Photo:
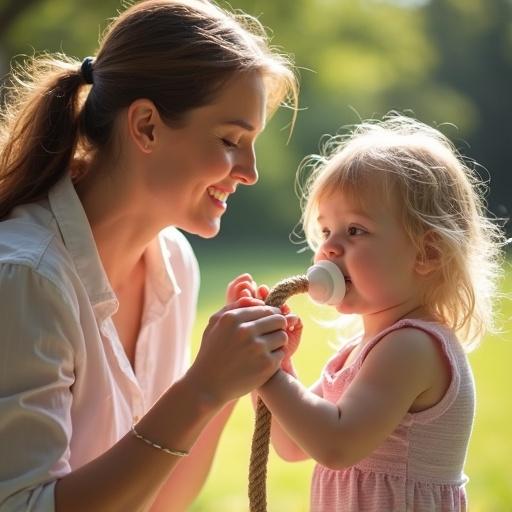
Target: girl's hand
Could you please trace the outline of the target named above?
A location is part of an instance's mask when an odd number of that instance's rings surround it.
[[[288,341],[284,348],[284,357],[281,363],[281,368],[288,373],[294,374],[291,358],[299,346],[302,333],[303,325],[301,319],[297,315],[291,314],[286,314],[287,327],[286,328],[286,333],[288,337]]]
[[[242,296],[238,301],[226,306],[211,317],[204,334],[199,352],[188,373],[202,392],[211,399],[214,404],[220,405],[239,397],[260,386],[270,378],[279,368],[284,355],[284,348],[287,342],[287,320],[279,309],[267,306],[261,300]]]
[[[230,304],[237,301],[239,299],[245,297],[251,297],[264,300],[268,292],[268,287],[264,285],[259,287],[248,272],[244,274],[240,275],[228,284],[226,294],[226,304]]]
[[[281,368],[288,373],[294,374],[291,358],[298,348],[302,334],[303,326],[301,318],[294,314],[290,314],[291,311],[289,306],[286,303],[280,306],[281,313],[286,316],[287,324],[286,332],[288,336],[288,342],[284,348],[285,355],[281,364]],[[264,285],[259,287],[259,295],[262,300],[266,300],[270,289]]]
[[[258,286],[249,273],[246,273],[239,276],[229,283],[227,288],[226,299],[227,304],[232,303],[241,298],[246,297],[252,297],[265,301],[269,292],[269,287],[265,285]],[[286,315],[287,323],[286,332],[288,336],[288,342],[284,348],[285,355],[281,367],[285,371],[289,373],[294,373],[291,361],[292,356],[298,348],[302,332],[302,322],[298,316],[290,314],[290,308],[286,303],[280,306],[281,314]]]

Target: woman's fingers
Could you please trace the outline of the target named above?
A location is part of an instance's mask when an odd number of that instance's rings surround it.
[[[240,299],[233,304],[235,307],[231,308],[227,306],[213,316],[219,318],[217,319],[226,318],[236,321],[243,322],[248,322],[272,315],[277,315],[283,319],[284,326],[286,326],[286,321],[279,308],[263,305],[265,304],[257,299],[245,297]]]
[[[270,355],[274,354],[282,359],[285,354],[284,346],[285,347],[288,339],[287,335],[285,331],[277,331],[266,335],[264,341],[266,344]]]
[[[222,316],[225,312],[241,308],[247,308],[253,306],[264,306],[264,302],[258,299],[251,297],[243,297],[233,302],[230,302],[217,312],[209,318],[209,322],[205,330],[203,337],[206,335]]]
[[[205,392],[210,394],[216,400],[223,402],[240,396],[260,386],[277,371],[284,356],[284,350],[289,338],[286,332],[287,321],[278,308],[271,307],[254,298],[241,298],[233,304],[228,305],[212,316],[203,336],[201,347],[191,370]]]

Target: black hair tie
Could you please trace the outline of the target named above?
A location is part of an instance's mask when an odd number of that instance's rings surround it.
[[[81,66],[81,73],[85,83],[89,84],[93,84],[93,68],[94,58],[92,57],[87,57],[83,59]]]

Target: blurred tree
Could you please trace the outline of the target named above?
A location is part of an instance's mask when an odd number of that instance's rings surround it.
[[[425,10],[428,30],[433,43],[437,47],[440,58],[434,77],[437,82],[463,92],[472,108],[474,120],[461,134],[467,142],[465,153],[486,167],[490,177],[490,206],[498,215],[510,216],[512,207],[512,173],[508,170],[511,164],[510,149],[512,142],[512,125],[509,121],[512,109],[512,1],[506,0],[432,0]]]
[[[437,80],[437,68],[443,60],[443,46],[434,44],[428,29],[425,3],[412,2],[404,9],[405,2],[374,0],[359,1],[309,0],[282,1],[274,4],[264,0],[239,0],[237,5],[260,18],[264,24],[274,28],[274,43],[294,52],[297,65],[301,71],[301,110],[289,147],[282,147],[283,138],[276,133],[284,124],[279,115],[262,136],[258,148],[259,162],[263,179],[258,186],[246,191],[240,201],[248,211],[260,211],[245,221],[246,234],[271,232],[284,238],[299,218],[298,202],[292,192],[295,169],[304,155],[319,151],[319,141],[324,134],[334,134],[344,125],[356,123],[362,118],[380,117],[391,110],[405,111],[427,123],[439,126],[448,122],[454,123],[459,129],[442,128],[448,135],[459,139],[475,128],[477,117],[472,99],[463,88],[446,81]],[[239,216],[227,216],[221,237],[242,237]]]
[[[259,18],[263,25],[271,28],[273,45],[293,54],[301,76],[301,107],[291,141],[287,144],[291,111],[279,111],[257,143],[258,163],[261,179],[257,187],[242,190],[231,199],[219,241],[257,239],[267,242],[272,238],[284,240],[299,218],[298,202],[294,192],[295,172],[303,156],[319,150],[319,141],[324,134],[335,134],[342,126],[358,122],[360,118],[380,117],[391,110],[408,112],[429,124],[453,123],[458,129],[446,126],[441,129],[456,142],[461,151],[487,167],[492,177],[492,208],[500,214],[511,209],[511,177],[508,172],[508,146],[512,137],[507,117],[511,109],[512,4],[509,0],[232,0],[230,4]],[[0,13],[19,12],[0,24],[0,73],[7,73],[7,61],[17,54],[33,54],[35,50],[61,51],[80,58],[93,53],[106,21],[129,2],[118,0],[33,0],[24,2],[3,0],[0,4]]]
[[[8,1],[4,0],[3,4],[0,7],[0,38],[3,32],[11,25],[12,25],[19,16],[33,4],[40,0],[25,0],[24,2],[14,1]]]

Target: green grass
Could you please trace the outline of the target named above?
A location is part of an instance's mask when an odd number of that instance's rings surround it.
[[[465,470],[470,479],[467,487],[471,512],[503,512],[512,509],[512,443],[510,437],[510,423],[512,419],[511,398],[507,395],[512,388],[512,343],[509,320],[512,316],[512,303],[503,303],[503,333],[499,336],[488,336],[470,358],[473,367],[477,389],[477,414]],[[282,278],[302,272],[309,264],[308,256],[295,254],[294,249],[269,248],[254,251],[236,248],[223,252],[198,252],[202,273],[202,290],[200,296],[200,304],[194,337],[196,349],[209,316],[222,306],[226,283],[240,273],[249,271],[258,282],[272,285]],[[247,488],[248,466],[254,415],[248,398],[244,397],[239,402],[223,434],[210,476],[202,492],[190,510],[194,512],[240,512],[248,509]],[[334,352],[335,334],[330,330],[320,326],[316,320],[333,319],[332,312],[312,305],[306,296],[296,296],[289,303],[305,322],[303,342],[295,357],[295,364],[303,382],[307,384],[314,382],[327,358]],[[314,462],[287,463],[279,459],[271,450],[268,468],[268,494],[269,510],[303,512],[308,511],[310,478]],[[508,274],[503,290],[512,293],[512,274]]]

